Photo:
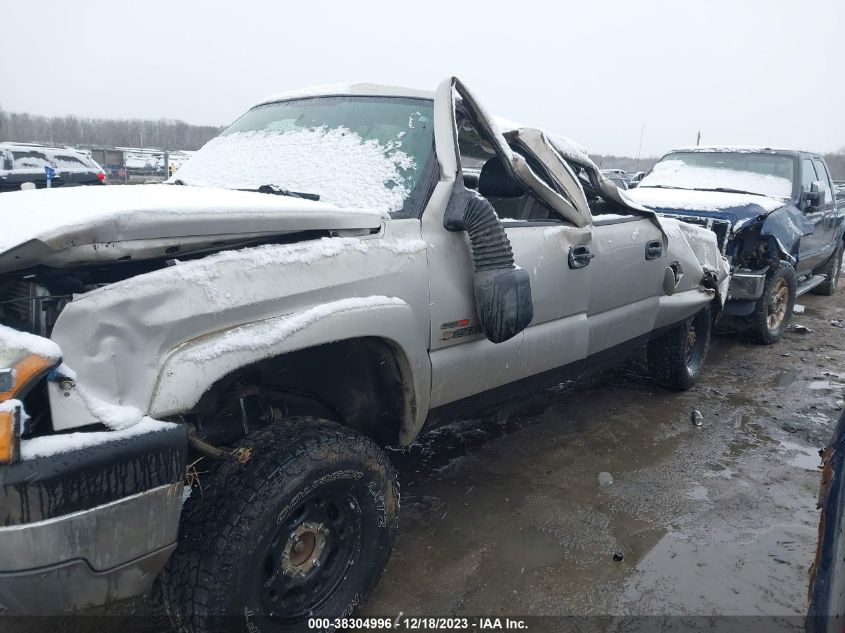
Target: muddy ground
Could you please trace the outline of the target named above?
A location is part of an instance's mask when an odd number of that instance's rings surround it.
[[[462,421],[429,433],[408,450],[391,453],[403,481],[400,532],[386,574],[363,612],[372,615],[551,615],[598,616],[759,615],[779,618],[766,621],[766,630],[791,629],[806,610],[808,570],[814,556],[817,532],[818,451],[830,438],[845,397],[845,330],[830,323],[845,318],[845,291],[832,298],[807,295],[799,300],[807,312],[792,319],[812,332],[789,331],[779,345],[764,347],[748,343],[735,333],[719,332],[713,340],[703,378],[695,389],[678,394],[659,389],[648,377],[639,358],[582,386],[564,386],[489,417]],[[161,610],[149,601],[139,600],[106,612],[119,616],[94,626],[98,630],[124,630],[131,619],[132,630],[161,631],[166,623]],[[628,630],[607,617],[574,620],[578,629]],[[560,620],[540,620],[531,629],[559,630]],[[670,617],[663,629],[684,630],[688,626]],[[689,419],[694,408],[702,412],[703,424],[696,427]]]
[[[403,480],[401,527],[390,566],[366,610],[370,614],[579,615],[729,615],[798,616],[805,614],[809,567],[815,552],[818,522],[819,450],[829,440],[845,399],[845,330],[830,323],[845,318],[845,291],[832,298],[806,295],[798,300],[807,310],[792,320],[813,330],[805,334],[791,329],[779,345],[765,347],[748,343],[734,332],[718,332],[711,346],[703,379],[693,390],[678,394],[661,390],[646,375],[645,367],[636,359],[582,387],[545,394],[545,410],[535,416],[503,413],[491,419],[466,421],[430,434],[410,450],[394,455]],[[602,631],[609,623],[590,620],[579,623]],[[701,427],[690,423],[694,408],[704,416]],[[796,621],[784,618],[779,624],[787,629]]]

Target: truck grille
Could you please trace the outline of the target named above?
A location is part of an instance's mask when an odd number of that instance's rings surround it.
[[[43,333],[46,327],[41,297],[47,296],[48,292],[43,288],[31,282],[22,281],[13,284],[2,298],[3,321],[13,327],[34,333]]]
[[[715,233],[720,251],[724,256],[727,243],[727,238],[729,237],[732,225],[730,221],[722,219],[660,213],[659,216],[670,217],[691,224],[697,225],[710,230]]]

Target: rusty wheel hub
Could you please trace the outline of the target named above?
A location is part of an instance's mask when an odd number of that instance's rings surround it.
[[[305,575],[314,568],[320,566],[320,558],[325,547],[328,530],[324,525],[310,522],[304,522],[295,528],[285,545],[281,559],[281,566],[284,573],[288,575]]]
[[[687,335],[685,355],[687,364],[690,364],[696,352],[696,343],[698,338],[695,319],[692,319]]]
[[[769,329],[773,331],[778,329],[785,319],[788,304],[789,294],[789,290],[785,279],[777,279],[773,286],[769,302],[767,314],[767,325]]]

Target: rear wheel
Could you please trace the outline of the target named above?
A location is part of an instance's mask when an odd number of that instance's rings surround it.
[[[685,390],[693,386],[701,374],[708,349],[712,330],[712,322],[711,309],[709,305],[694,316],[675,326],[668,332],[649,342],[647,352],[649,370],[654,379],[663,387],[677,391]]]
[[[838,286],[841,275],[841,271],[843,259],[843,244],[841,241],[833,254],[824,267],[817,272],[826,276],[826,280],[811,291],[816,294],[829,296],[834,294]]]
[[[251,451],[251,458],[244,464],[224,463],[187,502],[178,547],[166,570],[162,586],[168,609],[179,630],[195,633],[215,631],[309,631],[309,619],[344,617],[362,604],[379,579],[390,553],[397,522],[399,497],[395,474],[383,452],[369,439],[336,424],[312,418],[294,418],[255,434],[240,444]]]
[[[791,319],[796,298],[796,289],[797,285],[795,271],[791,266],[782,262],[779,267],[769,272],[761,298],[757,302],[755,309],[748,319],[751,337],[757,342],[763,344],[773,344],[779,341],[786,330]]]

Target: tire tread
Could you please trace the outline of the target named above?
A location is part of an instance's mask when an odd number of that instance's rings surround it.
[[[248,436],[236,446],[252,449],[252,456],[246,463],[220,462],[203,478],[201,490],[195,489],[183,510],[178,547],[162,574],[160,590],[167,612],[177,630],[187,633],[208,633],[219,629],[213,606],[224,588],[209,570],[224,568],[232,562],[226,559],[232,549],[229,544],[238,537],[238,521],[261,495],[262,490],[279,478],[290,478],[302,475],[310,463],[319,462],[340,447],[364,456],[378,468],[385,468],[398,506],[398,485],[395,472],[381,449],[370,439],[336,423],[306,416],[289,419]],[[398,511],[388,528],[391,542],[397,524]],[[367,586],[364,596],[373,588]],[[372,585],[379,579],[377,574]]]

